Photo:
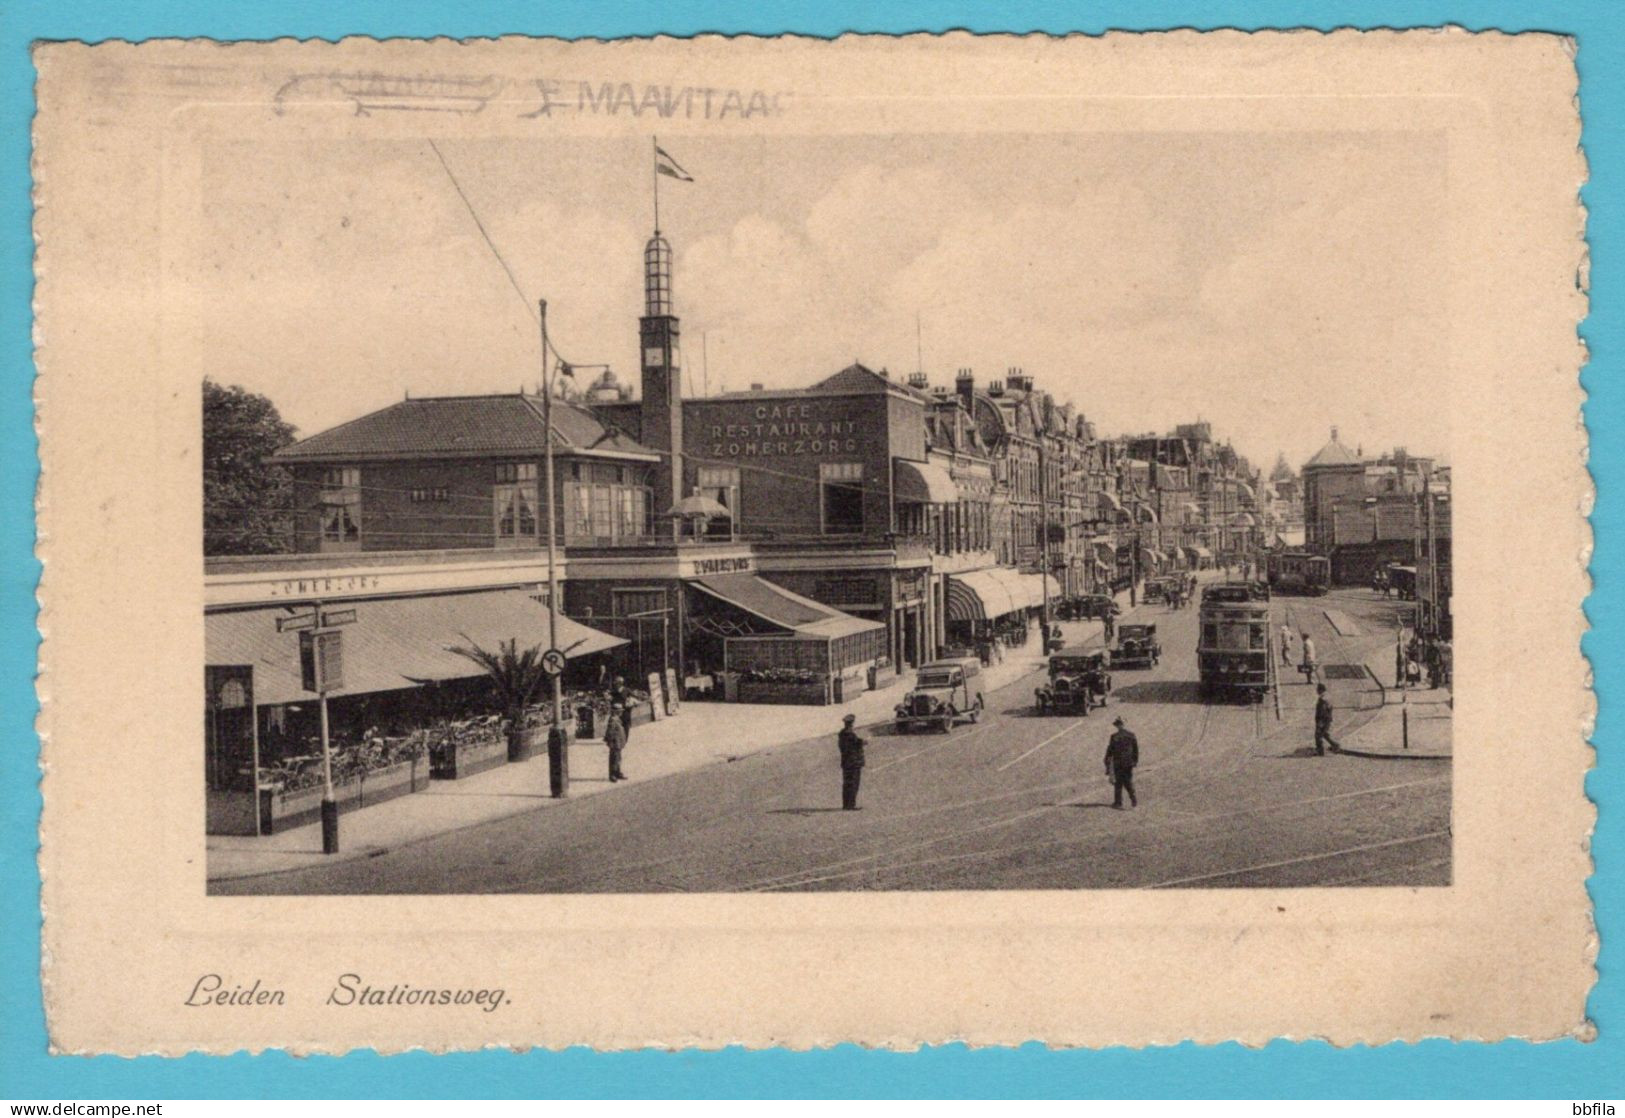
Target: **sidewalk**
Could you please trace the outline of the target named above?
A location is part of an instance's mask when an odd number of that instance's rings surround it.
[[[1399,689],[1388,686],[1384,692],[1385,704],[1372,719],[1342,740],[1344,752],[1352,755],[1383,759],[1448,760],[1452,757],[1453,734],[1453,713],[1450,690],[1446,689],[1413,688],[1403,694]],[[1391,646],[1383,645],[1366,656],[1365,665],[1373,677],[1386,683],[1393,675]]]
[[[889,722],[895,706],[913,681],[909,673],[888,686],[843,704],[819,707],[704,702],[683,704],[676,716],[634,728],[624,756],[628,780],[616,786],[607,781],[607,755],[601,739],[572,742],[569,752],[570,786],[567,800],[551,797],[548,761],[544,750],[524,763],[509,764],[457,781],[432,781],[424,791],[374,806],[343,813],[340,820],[341,852],[323,856],[319,822],[268,836],[207,836],[207,879],[216,882],[363,858],[436,835],[610,791],[617,788],[739,758],[825,733],[833,740],[846,713],[856,714],[860,727]],[[988,691],[1008,686],[1046,664],[1036,626],[1026,646],[1008,650],[1004,660],[985,670]],[[1100,643],[1100,621],[1062,623],[1068,648]],[[752,728],[748,740],[738,733],[740,725]]]

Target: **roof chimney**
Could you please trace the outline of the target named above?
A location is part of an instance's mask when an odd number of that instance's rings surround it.
[[[986,393],[991,397],[999,397],[1003,395],[1004,391],[1004,382],[999,380],[995,380],[990,382]]]
[[[910,374],[907,379],[907,383],[909,387],[921,390],[926,390],[928,386],[928,379],[926,373],[918,371]]]
[[[968,411],[974,407],[974,392],[975,384],[973,371],[969,366],[958,370],[955,382],[955,390],[962,404]]]

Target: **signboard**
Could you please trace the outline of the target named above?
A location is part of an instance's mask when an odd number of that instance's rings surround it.
[[[651,700],[653,718],[657,721],[662,720],[667,714],[664,691],[660,674],[651,671],[648,676],[648,688]]]
[[[288,617],[280,617],[276,619],[278,633],[302,630],[314,630],[318,624],[315,612]]]
[[[550,676],[557,676],[563,672],[566,662],[565,654],[557,648],[551,648],[542,654],[541,665],[544,671]]]
[[[753,570],[753,557],[748,555],[730,557],[708,558],[697,558],[693,560],[693,569],[695,576],[729,573],[748,572]]]
[[[352,624],[357,620],[357,611],[353,609],[342,609],[322,612],[321,623],[323,627],[337,627]]]
[[[300,657],[302,688],[319,694],[342,689],[343,683],[342,632],[313,632],[300,632]]]

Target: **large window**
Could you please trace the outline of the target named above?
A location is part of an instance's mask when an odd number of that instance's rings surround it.
[[[587,462],[570,464],[563,487],[566,540],[578,542],[609,541],[639,538],[648,535],[649,515],[649,490],[639,482],[637,468]]]
[[[701,467],[698,471],[695,491],[697,495],[710,498],[728,510],[728,520],[712,520],[706,524],[706,536],[726,538],[738,529],[740,488],[740,470],[736,467]]]
[[[863,532],[863,468],[861,463],[822,463],[820,467],[822,521],[823,531],[828,534],[854,534]]]
[[[361,546],[361,504],[360,469],[351,467],[325,469],[320,494],[321,520],[321,551],[358,550]]]
[[[537,470],[535,463],[505,463],[496,465],[493,493],[496,545],[500,546],[533,546],[537,538],[538,520]]]

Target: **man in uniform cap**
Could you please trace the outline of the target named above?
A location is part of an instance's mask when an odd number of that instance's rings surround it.
[[[1136,736],[1126,728],[1124,719],[1120,716],[1114,720],[1115,731],[1110,738],[1104,758],[1106,773],[1113,783],[1115,791],[1113,807],[1119,810],[1123,807],[1122,799],[1125,790],[1129,797],[1131,806],[1137,807],[1137,798],[1133,785],[1133,771],[1138,762],[1138,745]]]
[[[859,810],[857,802],[862,769],[865,763],[864,750],[865,741],[855,732],[856,715],[849,713],[843,718],[843,727],[838,736],[838,743],[842,776],[842,788],[843,810]]]
[[[1330,745],[1332,752],[1341,752],[1343,747],[1332,737],[1330,732],[1333,720],[1333,709],[1327,695],[1327,687],[1322,683],[1317,685],[1317,699],[1314,718],[1314,730],[1315,750],[1317,755],[1324,755],[1326,745]]]

